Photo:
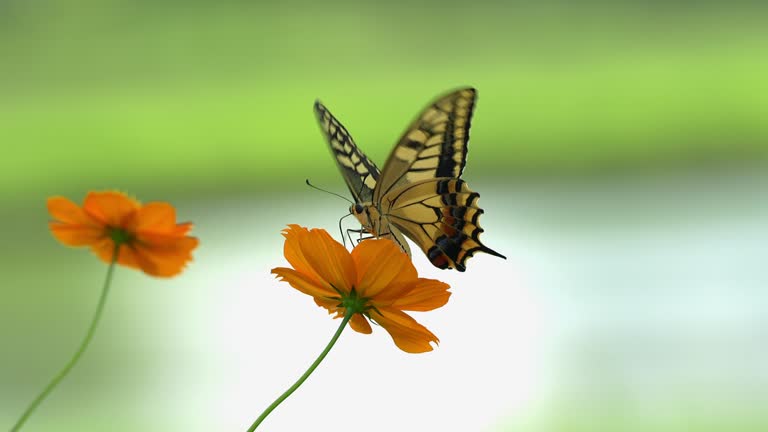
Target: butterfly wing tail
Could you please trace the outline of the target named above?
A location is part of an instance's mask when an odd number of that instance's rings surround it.
[[[442,269],[453,268],[459,271],[466,271],[466,261],[479,251],[505,259],[503,255],[482,244],[478,236],[484,231],[479,225],[479,216],[484,212],[477,204],[479,194],[471,190],[463,180],[455,178],[436,178],[412,184],[392,193],[393,198],[385,197],[388,202],[382,203],[389,205],[387,215],[391,223],[401,230],[407,236],[417,243],[435,266]]]

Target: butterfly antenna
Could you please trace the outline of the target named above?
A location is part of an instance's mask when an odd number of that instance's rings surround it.
[[[347,198],[341,195],[321,188],[317,187],[310,183],[309,179],[306,179],[306,184],[311,187],[317,190],[336,196],[341,198],[353,205],[356,204]]]
[[[341,217],[339,220],[339,224],[340,236],[341,236],[344,247],[346,248],[346,241],[342,227],[342,220],[347,217],[353,214],[351,212],[346,215]]]

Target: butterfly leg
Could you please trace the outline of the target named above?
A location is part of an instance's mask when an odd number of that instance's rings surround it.
[[[347,234],[348,239],[349,237],[350,243],[351,244],[355,244],[351,237],[351,233],[359,233],[361,238],[362,238],[362,233],[367,232],[363,229],[348,229],[346,230]],[[359,243],[360,239],[356,242]]]
[[[351,237],[351,233],[355,233],[359,234],[359,238],[355,240],[357,244],[365,240],[377,238],[382,238],[386,237],[391,236],[391,233],[384,233],[378,236],[372,235],[362,236],[365,234],[369,234],[368,230],[362,229],[347,229],[347,236],[352,244],[353,242]]]
[[[364,237],[361,236],[357,241],[358,244],[363,241],[365,240],[379,238],[384,238],[392,235],[390,234],[392,233],[384,233],[378,236],[372,235],[371,235]]]
[[[358,244],[365,240],[377,238],[376,236],[370,235],[371,236],[362,237],[361,235],[361,237],[357,239],[357,244]]]

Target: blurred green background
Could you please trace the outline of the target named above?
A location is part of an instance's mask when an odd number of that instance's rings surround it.
[[[91,316],[105,268],[85,251],[66,251],[46,231],[45,197],[61,194],[79,202],[88,190],[121,189],[144,201],[163,200],[176,204],[181,220],[193,220],[202,243],[188,272],[167,282],[120,268],[101,329],[81,364],[28,423],[27,431],[244,430],[258,413],[297,376],[321,348],[336,326],[307,300],[273,281],[267,270],[283,264],[280,230],[287,222],[333,229],[348,204],[306,188],[304,178],[337,192],[346,192],[313,117],[312,102],[320,97],[380,167],[404,127],[429,100],[450,89],[470,84],[479,90],[465,179],[482,194],[484,241],[509,259],[475,258],[464,275],[436,271],[417,256],[420,272],[451,282],[455,293],[450,306],[423,319],[443,340],[437,352],[419,357],[400,355],[385,335],[348,336],[294,400],[277,410],[267,430],[332,430],[342,412],[369,430],[742,431],[768,430],[768,351],[764,342],[768,325],[768,276],[764,269],[768,240],[768,81],[768,9],[760,2],[451,2],[236,2],[0,1],[0,263],[0,426],[9,425],[76,348]],[[366,382],[344,382],[358,368]]]

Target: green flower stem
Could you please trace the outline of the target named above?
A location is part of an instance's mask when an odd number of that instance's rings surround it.
[[[287,390],[274,401],[255,421],[247,431],[248,432],[253,432],[272,411],[281,403],[286,399],[297,389],[303,384],[306,379],[310,376],[323,360],[335,344],[344,329],[354,313],[347,312],[336,332],[328,344],[318,357],[304,374]]]
[[[77,351],[74,355],[64,367],[51,381],[28,407],[10,431],[15,432],[19,431],[26,421],[38,406],[67,375],[76,364],[86,349],[94,335],[97,326],[100,320],[109,290],[114,269],[118,256],[119,244],[116,244],[113,254],[113,258],[108,268],[106,277],[96,311],[86,335]]]

